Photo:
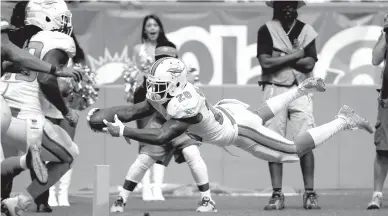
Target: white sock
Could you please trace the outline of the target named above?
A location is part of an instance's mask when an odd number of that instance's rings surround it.
[[[378,191],[374,191],[376,192],[373,192],[373,197],[376,196],[378,196],[383,197],[383,193]]]
[[[209,197],[212,201],[211,194],[211,193],[210,189],[204,192],[200,192],[201,198],[202,199],[205,197]]]
[[[143,190],[145,188],[150,188],[150,176],[151,178],[150,170],[147,170],[142,179]]]
[[[347,125],[345,120],[340,118],[337,118],[330,122],[314,128],[306,130],[311,136],[314,140],[315,146],[322,144],[334,135],[345,128]]]
[[[120,195],[123,199],[125,204],[127,202],[127,198],[128,198],[131,192],[132,191],[127,190],[123,188],[122,188],[119,193],[119,197]]]
[[[22,155],[24,156],[21,156],[20,161],[20,165],[23,169],[27,169],[26,159],[26,155]]]
[[[291,102],[300,97],[306,94],[298,89],[300,88],[293,88],[288,91],[281,94],[275,96],[267,100],[266,99],[266,103],[272,112],[275,116],[282,110],[286,108]]]
[[[68,170],[61,178],[58,182],[59,184],[58,183],[59,191],[59,195],[65,194],[66,195],[68,194],[68,190],[70,185],[72,174],[72,169]]]
[[[161,188],[162,184],[163,184],[165,169],[166,167],[163,165],[155,163],[151,168],[150,170],[153,172],[151,172],[152,180],[152,184],[154,187]]]

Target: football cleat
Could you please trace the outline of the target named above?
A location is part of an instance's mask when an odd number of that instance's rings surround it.
[[[211,198],[207,197],[203,197],[201,201],[200,201],[198,205],[199,205],[197,209],[196,208],[196,212],[217,212],[216,205],[216,204]]]
[[[340,110],[337,116],[337,118],[340,118],[345,120],[347,125],[346,128],[346,130],[350,130],[361,129],[366,131],[370,133],[372,133],[374,132],[374,128],[372,124],[367,120],[365,118],[361,118],[360,116],[355,113],[353,109],[346,105],[344,105]]]
[[[324,80],[320,78],[316,78],[313,77],[309,78],[308,78],[301,83],[298,88],[302,91],[308,93],[319,92],[323,92],[326,90]]]
[[[26,212],[28,208],[32,203],[32,200],[26,196],[21,194],[17,196],[5,199],[2,201],[2,205],[4,205],[5,214],[8,216],[22,216],[24,212]]]
[[[116,200],[112,206],[110,210],[110,212],[114,213],[117,212],[122,212],[120,213],[124,212],[124,208],[126,204],[125,202],[124,204],[124,200],[120,195]]]
[[[368,205],[367,210],[377,210],[381,208],[382,204],[383,197],[379,194],[375,194],[372,198],[371,202]]]
[[[273,192],[268,204],[264,207],[264,210],[281,210],[285,208],[285,204],[284,203],[285,199],[284,194],[280,191],[275,191]]]
[[[306,210],[311,209],[321,209],[319,205],[318,204],[318,196],[315,191],[306,191],[303,195],[303,206]]]

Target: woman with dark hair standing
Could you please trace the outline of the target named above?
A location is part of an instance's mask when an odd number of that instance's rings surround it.
[[[166,37],[163,25],[159,18],[155,15],[152,14],[145,17],[143,20],[141,35],[141,44],[136,45],[133,50],[132,59],[133,62],[142,73],[140,82],[142,84],[134,93],[133,103],[138,103],[145,100],[146,90],[145,78],[144,76],[155,60],[155,50],[157,43],[168,41],[167,37]],[[165,200],[162,193],[161,186],[163,182],[165,167],[160,163],[156,163],[152,167],[149,172],[147,172],[143,179],[143,187],[142,196],[144,201],[161,201]],[[137,121],[137,128],[143,128],[148,124],[149,117]],[[140,142],[139,147],[139,151],[142,144]],[[152,180],[152,186],[151,183],[151,178]]]

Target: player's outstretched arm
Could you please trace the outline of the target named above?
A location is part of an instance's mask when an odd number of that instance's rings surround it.
[[[147,128],[143,129],[131,128],[123,125],[118,118],[116,114],[114,123],[103,120],[107,127],[103,129],[105,131],[111,134],[112,136],[117,137],[123,136],[127,138],[136,140],[137,141],[146,143],[154,145],[161,145],[165,144],[184,133],[192,123],[192,119],[197,117],[193,117],[188,119],[171,119],[164,123],[161,128]]]
[[[174,119],[170,119],[160,128],[156,129],[152,128],[141,129],[125,127],[123,132],[123,136],[128,138],[147,143],[155,145],[162,145],[167,143],[184,133],[191,124],[185,121]]]
[[[92,130],[97,131],[102,131],[102,128],[106,126],[103,122],[104,119],[110,122],[114,122],[114,116],[117,115],[119,120],[125,123],[144,118],[153,114],[156,110],[146,101],[144,101],[139,103],[131,105],[127,105],[111,107],[110,108],[102,109],[95,108],[89,111],[87,118],[88,123]]]
[[[139,103],[129,106],[125,106],[121,108],[118,108],[115,112],[118,116],[121,121],[125,122],[129,122],[140,119],[151,115],[156,111],[146,100]]]

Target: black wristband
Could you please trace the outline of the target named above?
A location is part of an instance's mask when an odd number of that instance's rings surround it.
[[[55,75],[57,71],[57,67],[53,65],[52,65],[50,70],[50,74]]]

